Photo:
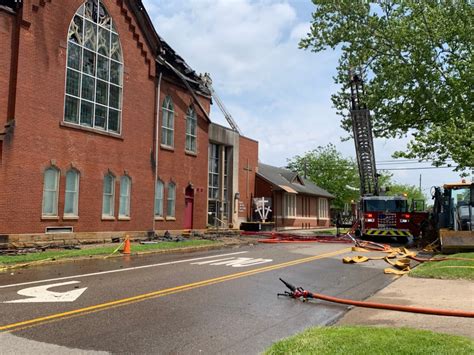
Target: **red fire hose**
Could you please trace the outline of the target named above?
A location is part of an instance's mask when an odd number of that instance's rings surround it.
[[[426,308],[405,306],[379,303],[362,301],[358,301],[333,297],[320,294],[313,293],[300,287],[296,287],[283,280],[279,279],[289,288],[291,292],[286,291],[282,294],[278,294],[278,296],[285,296],[293,298],[306,300],[309,299],[319,299],[331,302],[356,306],[360,307],[390,310],[413,313],[429,314],[434,315],[474,318],[474,312],[467,311]]]

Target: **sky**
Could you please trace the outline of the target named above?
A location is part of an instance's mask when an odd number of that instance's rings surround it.
[[[353,140],[342,142],[340,138],[349,136],[340,126],[340,118],[333,107],[330,96],[339,89],[333,82],[339,53],[330,49],[324,52],[315,53],[297,48],[299,40],[307,35],[314,6],[310,0],[142,0],[159,34],[197,73],[210,72],[214,88],[244,135],[259,141],[259,160],[264,163],[281,167],[285,166],[288,160],[297,155],[303,155],[317,147],[333,143],[345,157],[356,157]],[[427,169],[423,170],[391,170],[394,182],[419,186],[420,176],[422,191],[428,195],[431,187],[461,180],[459,174],[447,169]],[[375,153],[378,169],[402,169],[431,165],[411,162],[385,163],[392,160],[393,152],[404,148],[409,139],[375,139]],[[216,123],[229,126],[215,103],[211,110],[211,120]]]

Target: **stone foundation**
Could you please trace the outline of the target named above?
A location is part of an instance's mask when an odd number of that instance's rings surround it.
[[[0,235],[0,249],[9,249],[45,247],[46,248],[71,246],[85,244],[92,244],[111,243],[112,239],[119,238],[122,240],[128,235],[131,241],[147,240],[149,237],[149,231],[118,231],[114,232],[84,232],[62,233],[42,233],[22,234]],[[168,232],[172,235],[192,236],[195,235],[213,235],[234,236],[239,234],[239,231],[231,230],[224,230],[172,230]],[[157,230],[155,235],[163,236],[166,231],[162,230]]]

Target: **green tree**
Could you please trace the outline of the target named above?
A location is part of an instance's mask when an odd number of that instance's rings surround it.
[[[342,126],[348,131],[352,130],[348,110],[350,101],[347,89],[349,82],[349,69],[357,68],[366,79],[364,103],[373,111],[374,136],[389,138],[403,137],[411,134],[411,140],[404,151],[395,152],[394,157],[414,158],[431,161],[438,166],[453,158],[459,172],[474,166],[474,111],[474,65],[473,59],[474,7],[471,0],[445,1],[426,0],[420,1],[381,0],[371,2],[347,0],[312,0],[316,7],[313,14],[310,33],[300,43],[301,48],[319,52],[328,48],[337,49],[341,52],[335,82],[341,85],[341,90],[332,96],[333,103],[343,117]]]
[[[360,195],[359,190],[360,184],[357,165],[352,159],[343,157],[333,144],[329,144],[326,146],[319,146],[315,149],[306,153],[302,156],[296,156],[288,160],[287,168],[291,170],[297,172],[302,176],[306,176],[310,180],[320,187],[334,195],[335,199],[332,203],[332,207],[342,209],[345,203],[358,200]]]

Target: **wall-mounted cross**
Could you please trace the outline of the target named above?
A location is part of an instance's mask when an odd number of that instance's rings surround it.
[[[246,195],[247,199],[249,196],[249,174],[252,170],[252,169],[249,164],[249,159],[247,159],[247,166],[246,166],[242,169],[245,170],[247,174]]]

